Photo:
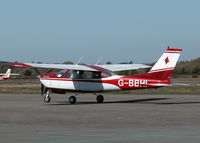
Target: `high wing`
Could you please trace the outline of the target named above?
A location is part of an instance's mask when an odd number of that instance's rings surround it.
[[[132,70],[145,68],[149,68],[152,66],[148,66],[143,64],[112,64],[108,65],[96,65],[99,67],[110,70],[111,71],[119,71]]]
[[[29,63],[12,63],[11,66],[20,67],[26,68],[29,67],[43,68],[58,69],[63,69],[78,70],[93,71],[98,71],[98,70],[82,65],[75,65],[59,64],[45,64]]]
[[[24,67],[24,68],[28,67],[45,68],[62,69],[78,70],[93,71],[98,71],[98,67],[101,68],[112,71],[117,71],[130,70],[144,68],[149,68],[151,67],[146,65],[140,64],[120,64],[104,65],[94,65],[96,66],[88,65],[74,65],[58,64],[45,64],[29,63],[12,63],[11,66],[20,67]]]

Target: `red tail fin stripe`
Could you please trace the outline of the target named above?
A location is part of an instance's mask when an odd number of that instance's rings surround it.
[[[179,52],[183,51],[183,49],[179,49],[167,48],[166,52]]]
[[[174,70],[174,67],[170,68],[165,68],[156,70],[152,70],[148,73],[158,72],[171,70]]]

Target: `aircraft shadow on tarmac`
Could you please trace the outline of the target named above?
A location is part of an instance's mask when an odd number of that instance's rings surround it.
[[[154,101],[159,101],[173,99],[171,98],[147,98],[143,99],[130,100],[114,101],[105,101],[102,103],[98,103],[94,101],[95,102],[91,101],[87,102],[88,101],[82,102],[77,102],[75,105],[81,105],[96,104],[113,104],[122,103],[133,104],[137,103],[144,104],[149,104],[164,105],[182,104],[200,104],[200,102],[193,101],[187,102],[172,102],[174,101],[170,102],[151,102]],[[48,105],[73,105],[75,104],[69,104],[68,102],[58,101],[57,102],[50,104],[45,104]]]
[[[154,104],[167,105],[180,104],[200,104],[200,102],[196,102],[192,101],[193,102],[176,102],[162,103],[154,103]]]

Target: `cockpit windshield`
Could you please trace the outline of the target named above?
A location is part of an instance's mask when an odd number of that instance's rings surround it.
[[[66,71],[67,70],[62,70],[56,73],[57,77],[61,77]]]

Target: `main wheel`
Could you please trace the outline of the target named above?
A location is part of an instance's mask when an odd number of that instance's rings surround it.
[[[102,103],[104,101],[104,97],[102,95],[98,95],[96,99],[98,103]]]
[[[69,103],[71,104],[75,104],[76,102],[76,97],[74,96],[70,96],[69,99]]]
[[[48,103],[52,100],[51,99],[49,96],[45,96],[44,98],[44,102],[47,103]]]

